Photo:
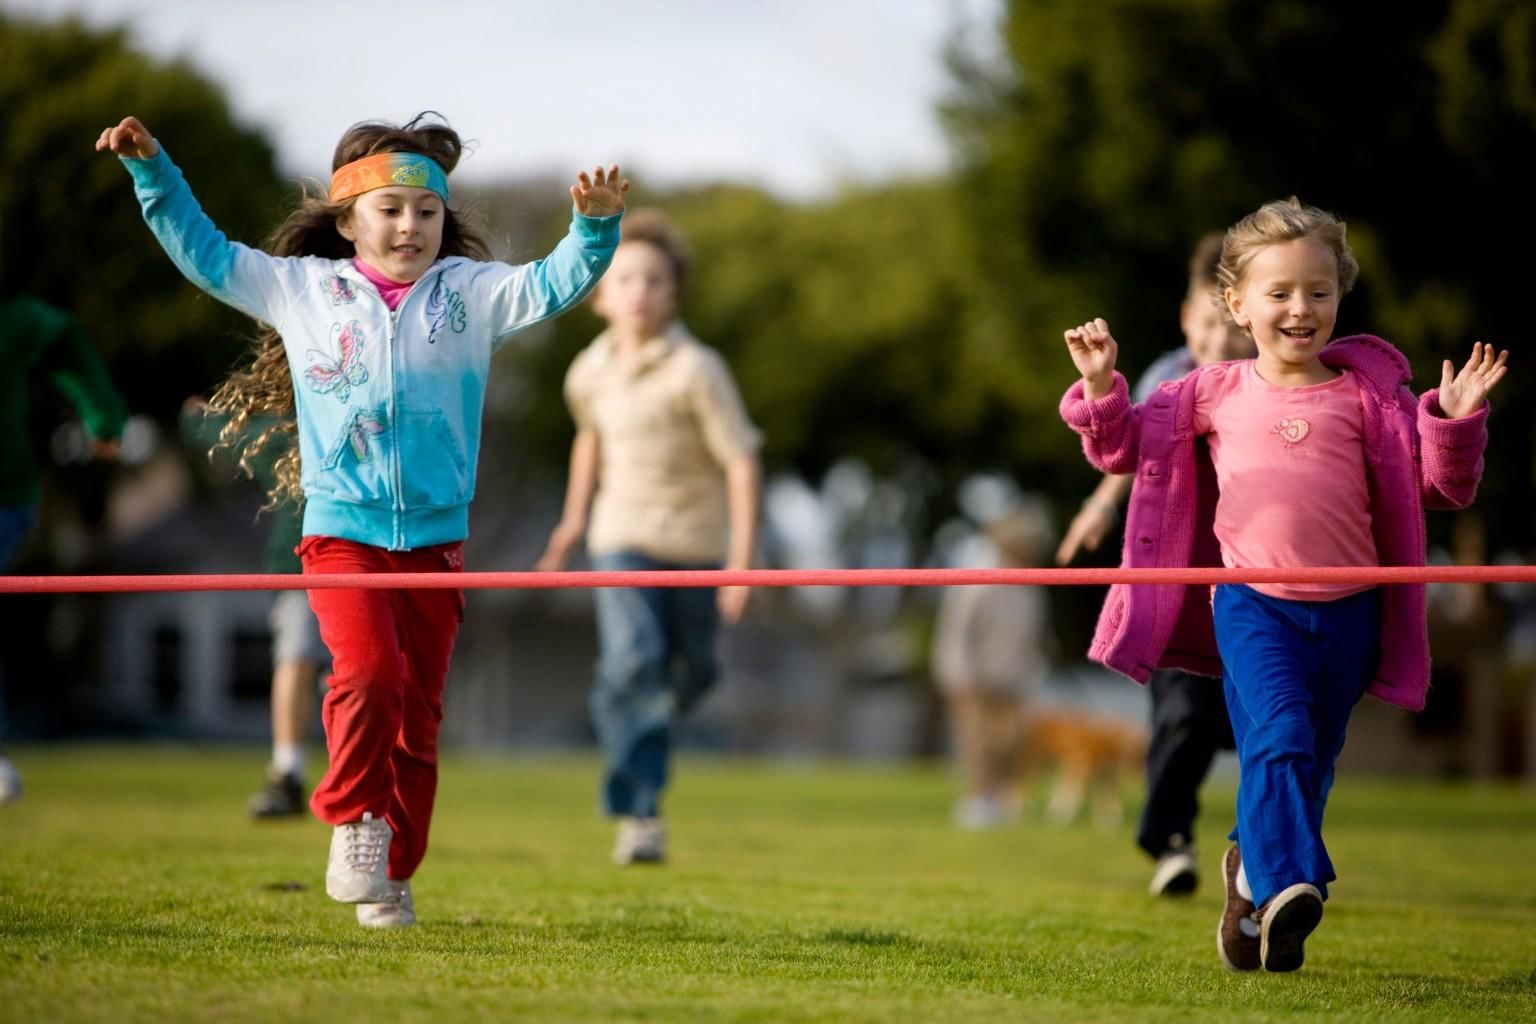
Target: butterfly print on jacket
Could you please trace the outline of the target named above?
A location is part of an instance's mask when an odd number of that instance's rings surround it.
[[[311,348],[308,353],[314,361],[305,372],[305,377],[311,390],[321,394],[333,393],[342,402],[346,402],[352,389],[366,382],[369,376],[366,366],[361,361],[364,344],[364,335],[360,321],[352,320],[345,324],[333,324],[331,334],[334,353],[324,353]]]

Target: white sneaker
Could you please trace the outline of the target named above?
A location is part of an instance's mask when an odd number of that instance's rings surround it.
[[[1193,894],[1198,886],[1198,863],[1194,844],[1183,843],[1182,837],[1174,836],[1174,844],[1159,857],[1149,887],[1150,894],[1157,897],[1187,896]]]
[[[345,903],[378,903],[388,900],[391,890],[386,876],[388,852],[393,833],[387,823],[366,813],[360,821],[342,824],[334,828],[326,876],[326,892],[334,900]]]
[[[19,771],[9,759],[0,754],[0,804],[12,802],[20,798],[22,791],[22,780]]]
[[[665,859],[665,841],[664,830],[660,818],[621,817],[618,822],[616,840],[612,855],[615,864],[624,865],[639,863],[662,863]]]
[[[417,923],[409,880],[401,881],[388,880],[390,897],[384,901],[356,904],[357,923],[365,927],[383,929],[409,927]]]

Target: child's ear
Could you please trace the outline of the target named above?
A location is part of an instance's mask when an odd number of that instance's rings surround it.
[[[1243,311],[1243,303],[1241,295],[1234,289],[1229,287],[1224,290],[1223,296],[1235,324],[1243,329],[1249,327],[1249,321]]]
[[[351,222],[350,210],[339,215],[335,221],[336,230],[344,239],[355,243],[356,239],[356,234],[355,229]]]

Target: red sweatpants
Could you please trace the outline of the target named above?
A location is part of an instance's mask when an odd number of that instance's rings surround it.
[[[321,820],[333,825],[360,820],[365,812],[384,818],[393,830],[387,873],[392,880],[410,880],[425,854],[437,782],[437,746],[442,714],[442,694],[464,606],[463,590],[438,589],[404,590],[313,589],[307,592],[333,663],[322,713],[330,764],[310,801],[311,810]],[[339,538],[310,536],[298,548],[305,573],[420,572],[462,571],[462,542],[396,552]]]

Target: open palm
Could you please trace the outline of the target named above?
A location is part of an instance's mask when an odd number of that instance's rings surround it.
[[[1493,346],[1478,342],[1473,345],[1472,354],[1459,372],[1454,372],[1453,362],[1444,360],[1438,398],[1442,412],[1448,418],[1460,418],[1471,414],[1483,405],[1488,395],[1507,372],[1508,351],[1501,351],[1495,359]]]
[[[584,215],[602,217],[622,212],[626,206],[624,197],[629,187],[629,180],[620,178],[618,164],[613,164],[606,171],[599,165],[590,175],[585,171],[578,173],[577,182],[570,190],[577,211]]]

